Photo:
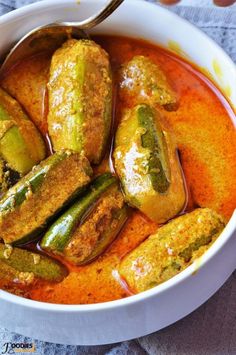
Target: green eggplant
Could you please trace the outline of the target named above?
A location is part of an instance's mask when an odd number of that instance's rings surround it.
[[[60,217],[48,230],[41,242],[41,248],[53,253],[61,255],[73,263],[79,265],[87,263],[91,261],[101,254],[111,243],[115,238],[124,224],[127,218],[127,209],[124,204],[123,197],[116,180],[110,173],[105,173],[94,180],[85,194]]]
[[[80,194],[89,182],[92,174],[92,170],[88,161],[84,156],[68,151],[64,151],[56,153],[45,160],[38,165],[15,185],[11,188],[8,191],[0,201],[0,235],[4,242],[8,244],[20,245],[33,240],[35,238],[46,229],[48,224],[55,218],[60,211],[64,208],[79,194]]]
[[[177,107],[177,96],[170,84],[165,74],[161,68],[150,59],[144,56],[139,55],[134,57],[122,67],[121,72],[120,94],[125,98],[132,99],[136,104],[141,103],[146,103],[154,106],[159,105],[164,106],[168,110],[175,110]]]
[[[8,95],[5,91],[0,88],[0,156],[2,163],[0,167],[1,171],[0,172],[2,179],[0,183],[2,191],[12,184],[11,179],[12,172],[15,172],[14,176],[22,176],[29,172],[32,168],[35,165],[45,158],[46,154],[46,148],[40,133],[24,112],[18,102]]]
[[[157,223],[161,223],[165,222],[179,213],[184,206],[186,197],[185,194],[185,186],[183,176],[176,151],[176,147],[169,134],[162,129],[158,112],[146,104],[142,104],[126,111],[122,118],[117,130],[115,140],[114,161],[116,171],[121,181],[126,200],[130,205],[139,209],[151,219]]]
[[[225,224],[221,216],[210,209],[206,208],[201,208],[176,218],[171,221],[157,230],[156,234],[152,235],[123,259],[119,267],[119,272],[121,276],[127,283],[130,289],[134,292],[141,292],[151,288],[169,279],[182,271],[203,254],[212,244],[220,234],[224,228]]]
[[[56,261],[46,256],[30,251],[17,248],[13,248],[12,246],[0,243],[0,276],[7,281],[17,283],[30,284],[34,282],[38,279],[53,282],[60,282],[66,277],[68,273],[65,267]]]
[[[9,168],[7,164],[4,160],[0,158],[0,198],[4,195],[9,187],[18,182],[21,177],[21,175],[17,172]]]
[[[55,151],[62,149],[70,149],[77,152],[83,152],[90,162],[97,164],[102,160],[107,143],[110,130],[112,115],[112,83],[111,72],[108,54],[97,44],[90,40],[79,40],[71,39],[66,42],[54,54],[52,58],[50,70],[50,77],[48,86],[49,102],[48,125],[50,137]]]

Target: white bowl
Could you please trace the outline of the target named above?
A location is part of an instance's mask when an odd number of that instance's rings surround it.
[[[195,263],[174,278],[150,290],[128,298],[110,302],[90,305],[60,305],[43,303],[21,298],[0,290],[0,325],[12,331],[45,341],[78,345],[93,345],[117,342],[145,335],[158,330],[169,325],[185,316],[197,308],[217,291],[236,268],[235,252],[236,248],[236,211],[222,234],[213,245],[201,259],[201,264]],[[126,0],[121,6],[110,18],[97,28],[96,32],[120,34],[143,38],[158,43],[167,48],[171,43],[178,44],[181,48],[181,53],[199,66],[207,69],[215,81],[225,93],[232,106],[236,108],[236,70],[234,64],[224,51],[203,33],[189,23],[163,8],[140,0]],[[0,55],[18,38],[34,27],[59,20],[75,20],[84,18],[93,13],[103,4],[97,0],[81,0],[79,5],[73,0],[57,0],[40,2],[12,12],[0,18]],[[217,72],[214,63],[220,63],[221,75]]]

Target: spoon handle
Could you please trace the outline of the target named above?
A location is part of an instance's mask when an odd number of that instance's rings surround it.
[[[60,22],[59,24],[63,26],[74,26],[78,28],[79,29],[87,30],[92,28],[99,24],[115,11],[117,8],[124,0],[111,0],[109,4],[107,4],[96,14],[90,17],[85,20],[78,22]]]

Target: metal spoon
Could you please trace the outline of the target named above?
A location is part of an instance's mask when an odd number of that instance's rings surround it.
[[[17,42],[6,57],[0,69],[0,78],[16,63],[25,58],[48,49],[53,51],[60,47],[65,40],[71,37],[79,39],[80,38],[88,38],[88,34],[84,31],[93,28],[104,20],[117,9],[116,8],[125,0],[112,0],[106,5],[96,14],[83,21],[77,22],[58,22],[38,27],[29,32],[21,39]]]

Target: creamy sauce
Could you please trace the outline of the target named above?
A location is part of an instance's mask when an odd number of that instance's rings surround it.
[[[121,108],[133,104],[118,96],[117,89],[117,73],[121,64],[129,60],[135,55],[144,55],[160,65],[167,74],[179,97],[179,107],[177,111],[168,112],[161,108],[162,115],[166,125],[175,135],[186,180],[189,196],[186,210],[189,211],[198,206],[212,208],[224,216],[226,220],[230,218],[235,207],[236,195],[236,132],[230,117],[234,117],[234,113],[219,90],[193,66],[175,56],[175,55],[156,46],[143,41],[121,37],[100,36],[94,38],[110,55],[114,78],[114,131],[119,120]],[[122,257],[137,246],[157,229],[157,225],[146,218],[140,213],[136,211],[132,211],[127,223],[118,237],[103,255],[87,266],[77,267],[67,264],[70,271],[69,275],[62,283],[54,285],[48,284],[29,290],[27,297],[36,300],[55,303],[74,304],[80,304],[102,302],[126,297],[131,294],[117,276],[117,267]],[[15,67],[4,80],[2,84],[4,88],[18,100],[44,134],[48,142],[46,118],[47,113],[46,96],[46,85],[48,78],[50,56],[44,53],[27,60]],[[100,166],[95,169],[97,174],[109,169],[114,172],[111,156],[107,153],[106,157]]]

